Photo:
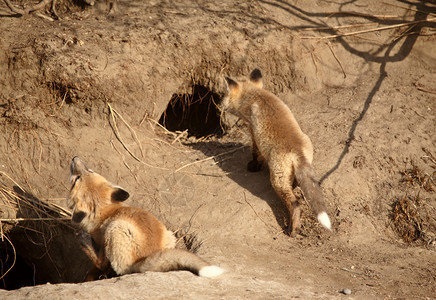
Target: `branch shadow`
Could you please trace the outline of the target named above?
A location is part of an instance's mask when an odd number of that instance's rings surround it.
[[[423,28],[428,27],[435,27],[436,21],[427,21],[427,16],[436,14],[436,7],[431,6],[435,1],[410,2],[406,0],[398,0],[397,3],[410,6],[410,11],[414,12],[412,24],[404,31],[407,33],[391,41],[384,43],[377,48],[369,51],[362,51],[354,47],[343,37],[338,37],[335,39],[345,50],[354,55],[361,57],[367,62],[372,62],[380,65],[378,77],[376,80],[363,104],[362,110],[356,119],[351,123],[346,143],[334,166],[329,169],[320,179],[320,184],[339,168],[345,156],[349,153],[350,147],[355,138],[355,133],[358,126],[365,116],[373,102],[375,96],[379,90],[387,76],[386,68],[388,63],[398,62],[407,58],[414,46]],[[339,4],[339,10],[336,12],[312,12],[304,10],[288,1],[278,0],[275,1],[259,0],[260,3],[283,10],[292,18],[297,18],[308,25],[290,26],[282,24],[273,18],[261,16],[248,12],[244,12],[245,17],[252,23],[273,25],[279,28],[285,28],[291,30],[295,30],[311,28],[333,35],[340,33],[320,19],[324,18],[335,18],[339,24],[342,19],[351,17],[369,20],[384,26],[392,25],[405,24],[404,20],[395,20],[358,12],[344,10],[346,6],[357,1],[352,0]],[[240,14],[238,10],[233,11],[229,10],[218,11],[207,8],[203,8],[203,10],[216,13],[227,16]],[[236,28],[234,29],[243,32],[244,28]],[[394,52],[395,46],[398,46],[398,50]]]
[[[10,14],[6,14],[0,13],[0,18],[21,18],[22,16],[22,15],[14,13]]]
[[[286,232],[287,228],[285,221],[287,217],[287,208],[273,190],[269,178],[269,171],[266,164],[261,171],[252,173],[247,171],[247,164],[251,157],[251,146],[246,146],[245,148],[227,155],[219,156],[214,159],[217,165],[225,172],[227,176],[239,185],[246,191],[263,200],[270,206],[273,213],[279,226]],[[241,143],[227,142],[223,143],[215,141],[209,141],[205,142],[199,142],[184,144],[202,152],[209,157],[213,157],[230,150],[239,148],[245,146]],[[245,201],[249,204],[245,199],[241,199],[241,202]]]

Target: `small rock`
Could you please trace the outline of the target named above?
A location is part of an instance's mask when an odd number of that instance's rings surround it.
[[[346,288],[341,291],[341,292],[346,295],[350,295],[351,294],[351,290],[347,288]]]

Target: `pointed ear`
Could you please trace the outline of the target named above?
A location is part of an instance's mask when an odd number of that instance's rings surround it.
[[[86,217],[86,213],[82,211],[74,211],[72,217],[72,221],[75,223],[79,223]]]
[[[260,69],[256,68],[250,73],[249,78],[252,83],[258,87],[261,88],[263,87],[263,83],[262,76]]]
[[[235,90],[239,87],[238,83],[232,79],[228,77],[225,77],[228,91],[231,92]]]
[[[115,201],[119,201],[120,202],[124,201],[129,198],[129,193],[120,187],[116,186],[113,186],[114,189],[111,196],[111,200],[115,202]]]

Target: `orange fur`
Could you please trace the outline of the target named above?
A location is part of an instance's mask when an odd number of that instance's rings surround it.
[[[100,273],[107,273],[110,268],[117,274],[121,275],[136,272],[182,270],[186,269],[203,276],[215,276],[222,273],[222,269],[210,265],[195,255],[186,251],[173,249],[175,245],[175,238],[172,232],[167,230],[165,226],[150,213],[143,209],[127,206],[123,202],[130,196],[125,190],[108,182],[104,177],[87,168],[85,164],[76,156],[71,163],[71,174],[70,178],[72,185],[68,199],[69,205],[73,210],[73,222],[77,223],[83,231],[80,238],[83,250],[94,263],[94,267],[88,272],[87,280],[92,280]]]
[[[228,92],[222,103],[222,109],[231,112],[243,119],[249,126],[252,139],[253,160],[249,162],[247,167],[249,171],[259,171],[265,159],[268,163],[271,183],[279,197],[283,200],[289,211],[289,232],[294,235],[299,225],[300,213],[299,204],[293,192],[292,183],[296,180],[311,203],[320,223],[330,230],[330,221],[326,213],[326,209],[320,186],[315,180],[312,166],[313,152],[313,146],[308,136],[303,133],[289,107],[281,100],[271,93],[263,89],[261,70],[255,69],[246,80],[236,81],[226,77]]]

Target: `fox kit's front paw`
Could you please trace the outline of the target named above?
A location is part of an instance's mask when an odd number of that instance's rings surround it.
[[[90,234],[84,230],[80,229],[81,230],[76,231],[76,235],[77,239],[82,247],[85,248],[91,248],[92,246],[92,238]]]
[[[77,238],[82,249],[91,259],[96,258],[99,251],[98,247],[92,237],[89,233],[83,230],[79,230],[76,234]]]
[[[255,160],[250,161],[247,165],[247,170],[250,172],[257,172],[261,170],[262,164]]]

